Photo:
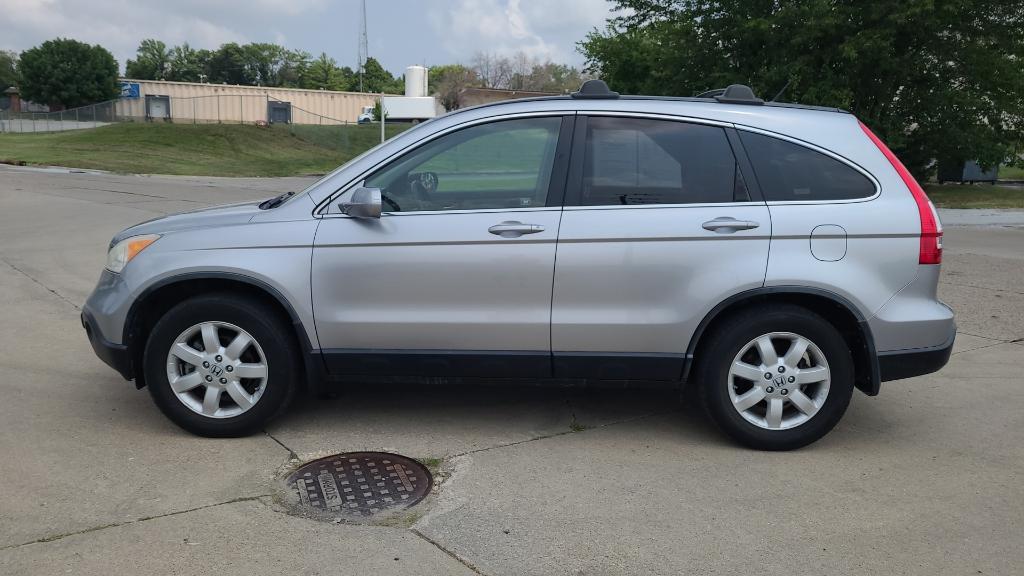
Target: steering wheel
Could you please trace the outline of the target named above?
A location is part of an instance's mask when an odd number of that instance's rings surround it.
[[[398,212],[402,211],[400,205],[388,196],[382,193],[381,198],[382,202],[387,204],[393,209],[392,211]]]
[[[419,173],[409,174],[409,186],[414,195],[418,200],[429,203],[433,201],[431,194],[437,190],[439,180],[437,174],[433,172],[423,172]]]

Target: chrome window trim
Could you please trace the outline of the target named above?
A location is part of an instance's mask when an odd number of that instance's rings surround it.
[[[865,176],[873,184],[875,191],[873,195],[862,198],[835,200],[781,201],[774,201],[766,200],[767,206],[810,205],[845,204],[869,202],[880,197],[881,193],[881,184],[870,172],[851,160],[824,148],[803,140],[779,133],[750,126],[735,124],[734,126],[737,131],[745,131],[783,140],[828,156]],[[762,189],[762,195],[766,196]]]
[[[578,114],[575,110],[551,110],[549,111],[521,112],[498,115],[479,118],[458,124],[434,133],[398,151],[361,173],[352,180],[341,186],[313,209],[313,216],[320,218],[334,215],[325,212],[337,198],[363,183],[368,175],[399,158],[441,137],[456,131],[482,124],[522,118],[551,117],[559,117]],[[431,211],[409,212],[407,214],[446,214],[450,213],[503,212],[511,210],[530,210],[555,207],[531,207],[531,208],[489,209],[449,211]],[[382,216],[386,214],[396,215],[401,213],[393,213],[382,212]]]
[[[662,120],[708,125],[726,128],[734,127],[733,123],[697,117],[685,116],[676,114],[643,112],[616,111],[600,110],[590,111],[581,109],[576,111],[578,115],[590,117],[616,117],[639,118]]]
[[[746,202],[692,203],[653,204],[611,205],[566,206],[562,208],[565,211],[594,210],[608,210],[639,209],[643,210],[658,209],[713,208],[717,207],[728,208],[740,206],[764,206],[764,202],[752,201]]]

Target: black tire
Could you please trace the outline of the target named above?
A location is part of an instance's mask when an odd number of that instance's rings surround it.
[[[825,435],[838,423],[848,406],[854,387],[854,365],[846,341],[833,325],[816,313],[796,305],[776,304],[731,315],[718,324],[702,346],[697,360],[696,381],[702,403],[708,414],[723,431],[741,444],[760,450],[791,450],[811,444]],[[772,430],[760,427],[746,420],[735,408],[729,394],[729,373],[732,362],[742,349],[755,338],[773,332],[790,332],[807,338],[818,347],[828,363],[830,380],[827,397],[817,412],[805,422],[789,429]]]
[[[209,437],[242,437],[261,430],[270,420],[284,411],[291,401],[297,388],[296,375],[301,373],[301,363],[297,347],[290,327],[278,312],[252,297],[218,293],[193,297],[173,307],[161,317],[152,330],[147,341],[143,359],[147,386],[156,404],[165,415],[180,427],[194,434]],[[167,372],[167,359],[170,348],[177,337],[192,326],[209,321],[226,322],[245,330],[258,342],[266,361],[267,375],[263,394],[252,407],[238,415],[225,418],[212,418],[195,412],[180,401],[171,389]]]

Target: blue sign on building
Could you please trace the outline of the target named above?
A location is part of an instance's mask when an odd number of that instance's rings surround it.
[[[133,82],[125,82],[120,82],[121,94],[121,98],[127,98],[136,99],[140,97],[140,84]]]

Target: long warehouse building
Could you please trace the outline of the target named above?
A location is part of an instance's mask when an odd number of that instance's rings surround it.
[[[121,79],[122,95],[115,105],[116,116],[180,123],[255,123],[335,124],[355,123],[365,106],[373,106],[379,97],[375,94],[350,92],[218,84]]]

